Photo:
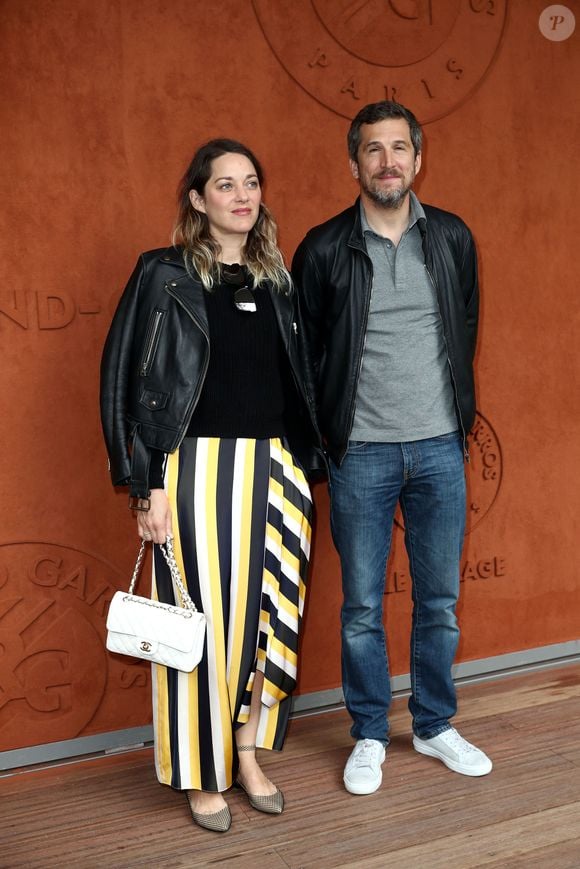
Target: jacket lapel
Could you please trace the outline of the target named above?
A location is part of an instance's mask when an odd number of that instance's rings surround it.
[[[289,347],[289,339],[293,318],[293,306],[292,297],[284,292],[276,290],[269,286],[270,297],[271,297],[281,334],[285,347]]]
[[[180,303],[198,325],[209,340],[209,329],[203,285],[186,273],[179,276],[165,278],[165,290]]]

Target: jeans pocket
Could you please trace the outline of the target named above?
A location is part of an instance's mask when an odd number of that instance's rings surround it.
[[[437,443],[447,442],[456,440],[461,438],[461,433],[457,430],[447,433],[434,437],[432,440]]]
[[[347,453],[355,452],[367,446],[368,442],[362,441],[351,440],[348,442]]]

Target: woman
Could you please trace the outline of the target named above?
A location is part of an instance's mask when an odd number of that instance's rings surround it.
[[[321,467],[320,441],[306,388],[293,293],[276,240],[276,225],[262,201],[262,169],[250,149],[233,140],[212,140],[196,152],[181,184],[173,248],[143,253],[119,304],[106,343],[102,365],[101,409],[113,483],[130,485],[130,506],[136,509],[139,535],[160,544],[170,535],[191,596],[208,621],[206,646],[200,666],[191,674],[153,665],[153,704],[156,768],[159,781],[186,792],[195,823],[220,832],[230,827],[231,814],[222,794],[236,782],[243,788],[253,809],[274,814],[283,811],[283,794],[263,773],[255,757],[256,747],[282,749],[296,674],[298,630],[302,613],[311,529],[311,497],[304,473]],[[165,562],[155,550],[153,592],[162,602],[175,603],[175,594]]]

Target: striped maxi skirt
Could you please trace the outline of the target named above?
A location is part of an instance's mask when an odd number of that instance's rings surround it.
[[[298,639],[310,549],[312,500],[304,474],[282,439],[233,439],[197,437],[185,439],[179,449],[167,458],[165,485],[172,511],[175,556],[193,601],[207,617],[207,639],[201,663],[191,674],[153,664],[152,671],[156,772],[160,782],[178,789],[225,790],[233,784],[237,766],[234,730],[248,721],[253,681],[257,669],[264,677],[256,746],[280,750],[284,742],[290,709],[290,696],[296,681]],[[153,567],[153,596],[166,603],[175,603],[176,594],[163,556],[156,550]]]

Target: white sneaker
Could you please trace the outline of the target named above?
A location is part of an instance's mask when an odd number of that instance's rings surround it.
[[[343,779],[346,790],[350,793],[359,795],[372,793],[378,789],[382,781],[382,773],[381,766],[385,759],[386,754],[384,746],[378,740],[370,739],[357,740],[357,742],[347,761],[344,771]]]
[[[440,759],[449,769],[461,774],[471,776],[482,776],[488,774],[492,769],[492,762],[485,753],[470,743],[461,736],[456,729],[451,727],[433,738],[423,740],[416,736],[413,737],[413,747],[419,753]]]

